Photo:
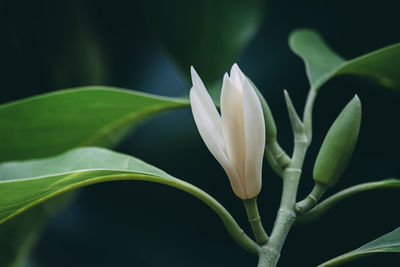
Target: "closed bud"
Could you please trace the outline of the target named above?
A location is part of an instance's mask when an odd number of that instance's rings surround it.
[[[342,175],[347,166],[353,152],[358,136],[361,120],[361,103],[359,99],[356,95],[346,106],[332,125],[325,138],[321,147],[315,163],[313,173],[314,181],[323,185],[329,188],[335,185]]]
[[[248,80],[236,64],[234,64],[231,69],[230,75],[225,74],[221,92],[221,116],[218,112],[214,104],[203,83],[192,66],[191,70],[193,86],[190,92],[190,101],[195,122],[202,138],[210,151],[222,166],[226,172],[230,180],[233,191],[240,199],[251,199],[258,195],[261,189],[261,180],[262,166],[265,144],[265,127],[262,107],[259,99],[254,89]]]

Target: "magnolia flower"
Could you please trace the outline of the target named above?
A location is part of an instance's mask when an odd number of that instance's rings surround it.
[[[221,115],[218,112],[202,81],[192,66],[191,73],[193,86],[190,91],[190,99],[193,116],[198,129],[203,140],[210,151],[224,169],[228,176],[234,193],[241,199],[249,199],[255,197],[261,191],[261,180],[262,162],[265,144],[265,128],[262,107],[259,99],[256,94],[255,90],[236,64],[234,64],[231,69],[230,76],[225,72],[220,99]]]

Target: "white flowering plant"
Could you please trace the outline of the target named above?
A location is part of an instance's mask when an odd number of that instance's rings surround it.
[[[313,190],[301,201],[296,197],[301,179],[312,179],[302,176],[305,156],[312,139],[312,113],[315,100],[320,89],[329,81],[338,75],[353,75],[390,88],[400,88],[400,44],[392,45],[347,61],[334,53],[316,32],[309,30],[298,30],[291,34],[289,41],[291,49],[302,58],[305,64],[310,87],[302,117],[296,111],[288,92],[283,91],[293,134],[293,151],[291,155],[279,145],[277,130],[272,112],[261,92],[235,63],[223,77],[222,87],[217,90],[219,102],[212,98],[194,66],[190,69],[192,84],[189,97],[173,98],[102,86],[91,86],[58,91],[0,105],[0,118],[0,238],[3,244],[15,242],[16,246],[3,254],[0,260],[0,266],[18,266],[25,253],[24,244],[29,244],[36,225],[40,225],[50,214],[68,201],[57,197],[57,204],[50,199],[85,186],[110,181],[135,180],[162,184],[179,189],[201,200],[218,215],[232,239],[248,252],[258,256],[258,267],[270,267],[277,266],[285,240],[294,224],[306,223],[317,219],[339,202],[348,197],[366,191],[385,188],[400,189],[400,179],[387,179],[355,185],[324,198],[324,194],[335,186],[345,171],[357,142],[361,121],[361,100],[357,95],[345,106],[329,129],[319,150],[313,169]],[[252,233],[245,233],[234,218],[222,204],[209,194],[184,179],[179,179],[137,158],[107,149],[118,143],[137,124],[152,115],[176,108],[191,108],[194,120],[203,141],[225,172],[235,195],[243,202]],[[272,177],[263,177],[262,167],[272,168],[283,183],[280,204],[272,230],[268,233],[261,221],[257,197]],[[385,252],[400,252],[400,227],[356,249],[319,265],[324,266],[336,266],[356,258],[371,254]],[[19,238],[16,234],[22,231],[21,222],[31,221]]]

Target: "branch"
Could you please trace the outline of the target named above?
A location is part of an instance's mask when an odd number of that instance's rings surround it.
[[[302,215],[297,217],[297,223],[306,223],[315,220],[321,216],[325,213],[338,202],[351,196],[358,193],[375,189],[392,188],[396,188],[400,189],[400,179],[386,179],[381,181],[365,183],[353,186],[343,190],[333,195],[320,203],[309,211]]]

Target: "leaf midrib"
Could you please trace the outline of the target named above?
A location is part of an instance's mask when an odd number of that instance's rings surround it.
[[[349,65],[369,57],[376,54],[380,53],[384,51],[392,49],[397,46],[400,46],[400,44],[396,43],[398,44],[393,44],[388,46],[369,53],[360,56],[350,60],[346,60],[330,71],[326,73],[316,80],[314,84],[311,88],[314,90],[318,90],[331,78],[337,75],[346,74],[340,71]]]

